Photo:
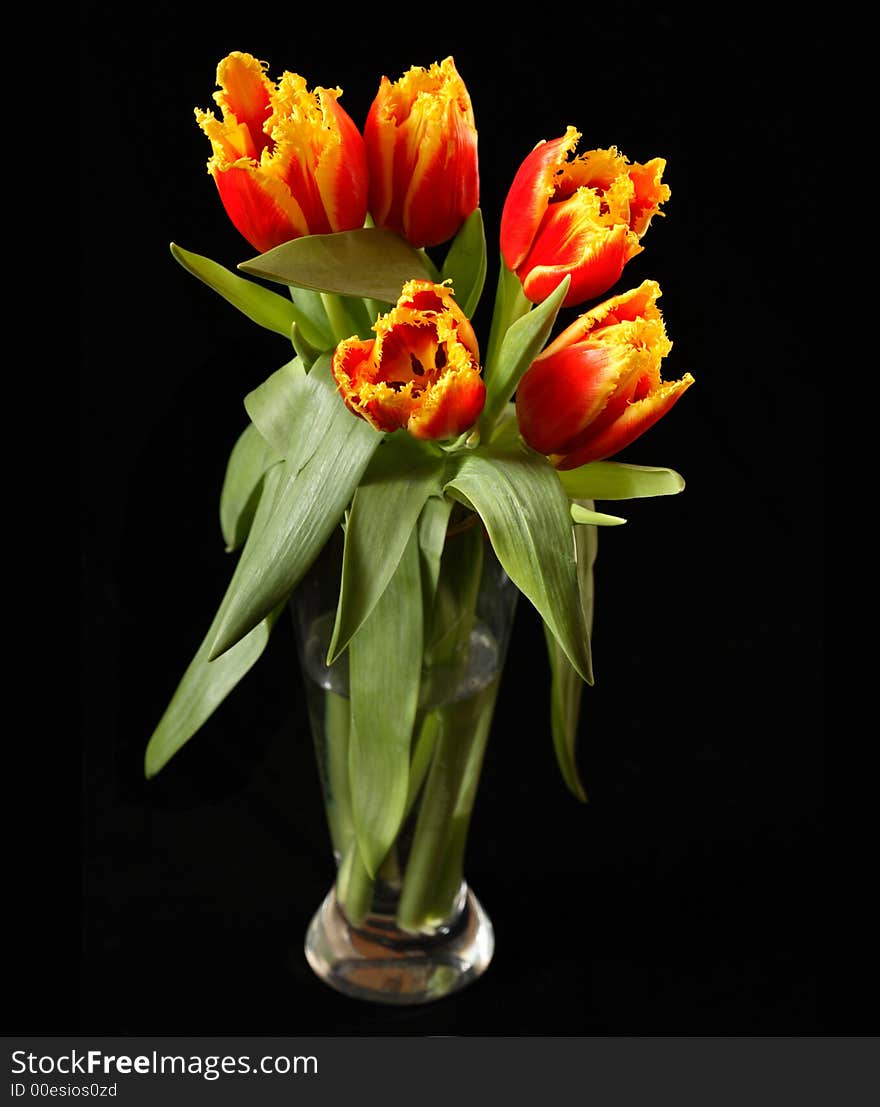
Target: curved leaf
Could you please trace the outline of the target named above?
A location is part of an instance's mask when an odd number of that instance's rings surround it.
[[[558,475],[567,494],[574,499],[613,500],[671,495],[681,492],[685,486],[684,479],[675,471],[667,468],[649,467],[610,461],[595,461],[571,470],[559,470]]]
[[[325,355],[296,386],[304,390],[303,403],[296,409],[292,437],[296,444],[282,464],[278,488],[270,517],[253,544],[246,545],[218,614],[217,629],[210,656],[216,658],[242,638],[293,590],[342,518],[374,452],[382,438],[369,424],[353,415],[341,401],[329,370],[329,360]]]
[[[148,778],[155,776],[163,767],[198,730],[252,667],[264,651],[272,629],[283,606],[279,604],[230,650],[215,661],[209,660],[209,653],[217,628],[216,617],[192,661],[185,672],[171,700],[148,743],[145,755],[145,773]],[[253,542],[266,522],[281,473],[281,465],[269,470],[263,483],[263,491],[253,524],[249,541]]]
[[[173,256],[184,268],[219,294],[254,322],[289,339],[296,314],[293,306],[289,299],[233,273],[211,259],[188,251],[172,243],[170,248]]]
[[[424,279],[428,277],[424,262],[417,251],[397,235],[381,228],[371,227],[355,230],[299,237],[238,266],[241,270],[266,279],[303,288],[355,297],[369,298],[394,303],[398,300],[403,283],[414,278]]]
[[[477,511],[482,518],[499,561],[518,588],[534,604],[582,679],[592,683],[589,635],[579,601],[572,520],[567,499],[552,468],[545,458],[523,448],[503,452],[491,447],[482,447],[460,458],[457,474],[445,486],[448,492]]]

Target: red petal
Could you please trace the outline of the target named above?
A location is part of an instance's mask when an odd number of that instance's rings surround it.
[[[233,167],[227,170],[214,172],[214,177],[225,209],[234,225],[255,249],[262,253],[295,237],[308,233],[308,228],[304,224],[301,210],[279,181],[252,167]]]
[[[516,398],[517,419],[522,436],[531,447],[544,454],[564,453],[604,407],[615,388],[620,374],[620,360],[607,348],[580,345],[561,350],[551,358],[541,358],[533,363],[520,382]]]
[[[262,129],[273,111],[271,96],[273,85],[265,75],[263,64],[251,55],[240,52],[233,52],[220,62],[217,69],[217,83],[222,90],[217,95],[218,105],[234,115],[237,122],[246,126],[253,144],[253,149],[248,151],[248,155],[259,160],[262,150],[271,145],[271,139]]]
[[[557,170],[565,165],[567,154],[576,147],[580,134],[570,126],[565,135],[557,139],[540,143],[525,159],[516,173],[506,198],[501,218],[500,231],[501,251],[508,268],[515,271],[519,269],[528,253],[554,191],[554,180]]]
[[[592,461],[605,459],[619,452],[643,434],[667,412],[694,381],[690,373],[677,382],[665,382],[648,396],[629,405],[618,419],[595,437],[591,438],[580,447],[557,462],[557,468],[564,470],[575,468]]]

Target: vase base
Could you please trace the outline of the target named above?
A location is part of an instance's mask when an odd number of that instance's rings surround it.
[[[305,952],[309,964],[318,977],[331,987],[351,997],[378,1003],[402,1005],[426,1003],[454,993],[474,981],[489,965],[494,949],[494,934],[491,921],[474,894],[467,888],[462,911],[454,925],[431,936],[408,935],[397,928],[392,917],[372,914],[357,928],[351,926],[340,909],[334,889],[330,891],[312,920],[306,935]]]

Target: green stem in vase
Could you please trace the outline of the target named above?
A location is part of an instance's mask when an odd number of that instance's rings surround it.
[[[450,917],[463,877],[464,849],[500,680],[498,676],[475,697],[437,709],[441,729],[421,804],[403,883],[397,921],[401,929],[411,932],[430,932]]]
[[[350,721],[350,704],[348,699],[327,689],[325,693],[324,714],[327,784],[326,807],[332,845],[338,859],[344,855],[354,837],[350,792],[348,776],[348,756]]]
[[[412,807],[428,769],[402,886],[397,923],[402,929],[416,932],[430,929],[449,915],[460,885],[467,824],[494,703],[495,682],[479,693],[454,702],[468,669],[484,555],[484,535],[475,518],[450,524],[441,562],[426,645],[423,684],[423,706],[427,711],[413,756],[413,772],[408,803]]]

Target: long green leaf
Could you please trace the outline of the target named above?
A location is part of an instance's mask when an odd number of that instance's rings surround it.
[[[675,471],[667,468],[649,467],[610,461],[596,461],[571,470],[559,471],[558,475],[567,494],[574,499],[613,500],[670,495],[680,493],[685,487],[684,479]]]
[[[218,614],[218,629],[209,655],[214,659],[235,644],[291,593],[340,521],[382,436],[364,421],[351,414],[340,399],[325,356],[304,379],[308,396],[296,415],[299,422],[293,436],[302,431],[303,447],[286,458],[270,518],[254,543],[246,545]]]
[[[546,623],[544,629],[551,671],[551,731],[558,764],[565,783],[577,798],[586,803],[587,796],[579,775],[576,760],[576,751],[582,694],[584,685],[581,679],[562,650]],[[579,527],[575,529],[577,568],[581,606],[588,631],[592,633],[594,605],[594,567],[598,542],[598,531],[592,527]],[[591,500],[579,505],[587,511],[593,506]]]
[[[545,458],[523,448],[503,452],[489,447],[482,447],[460,458],[458,471],[445,489],[480,513],[499,561],[518,588],[533,603],[584,681],[592,682],[589,637],[579,599],[570,506],[554,471]]]
[[[440,276],[442,280],[451,279],[456,301],[468,317],[472,316],[478,305],[484,286],[487,269],[486,241],[481,211],[478,207],[467,219],[452,242],[443,264]]]
[[[254,322],[289,339],[296,314],[289,299],[231,272],[209,258],[190,252],[172,243],[171,248],[172,255],[184,268],[222,296]]]
[[[272,448],[253,423],[248,423],[234,446],[229,458],[221,491],[219,512],[221,529],[228,553],[240,547],[250,531],[260,496],[262,479],[269,467],[281,459],[281,455]]]
[[[405,813],[408,788],[410,748],[417,711],[422,657],[422,603],[417,533],[414,528],[393,576],[372,611],[350,643],[351,730],[349,756],[352,811],[360,854],[369,873],[375,876],[397,834]]]
[[[193,736],[252,667],[264,651],[272,628],[281,610],[280,604],[255,626],[234,647],[215,661],[208,660],[217,627],[216,617],[192,661],[185,672],[169,704],[148,743],[145,756],[145,773],[148,778],[155,776],[178,750]],[[281,465],[271,468],[263,480],[263,491],[248,541],[253,543],[266,521],[281,473]]]
[[[397,235],[380,228],[372,227],[323,235],[304,236],[279,246],[238,266],[244,271],[266,279],[303,288],[395,303],[399,297],[403,284],[414,278],[424,279],[428,276],[424,262],[417,251]]]
[[[568,289],[570,278],[566,277],[555,291],[545,300],[511,325],[502,339],[497,359],[486,379],[487,397],[480,423],[484,441],[488,439],[492,429],[515,391],[521,378],[548,341],[559,310]]]
[[[374,456],[369,468],[354,497],[346,528],[340,595],[335,626],[326,664],[332,664],[373,609],[396,569],[427,499],[441,494],[444,458],[402,431],[385,440]]]

